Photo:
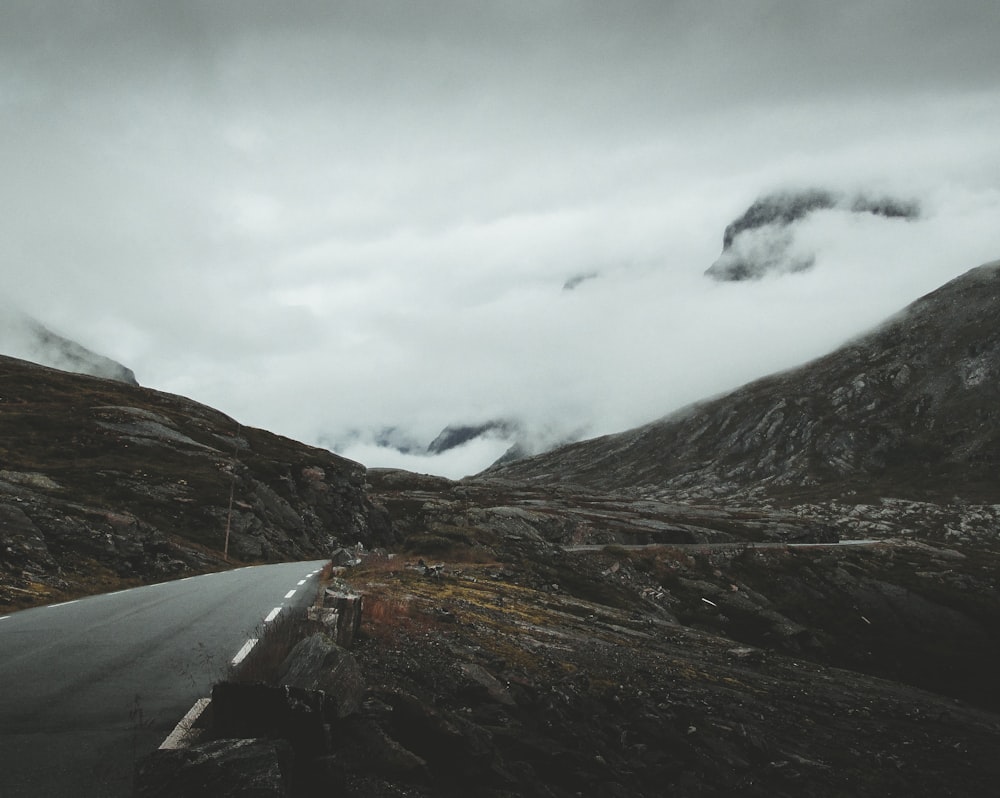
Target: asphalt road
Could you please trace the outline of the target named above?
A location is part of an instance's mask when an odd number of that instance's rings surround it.
[[[207,696],[249,638],[257,638],[265,619],[310,602],[315,595],[317,574],[326,560],[251,567],[150,586],[22,611],[0,618],[0,798],[71,795],[78,798],[130,795],[134,761],[157,748],[198,698]]]

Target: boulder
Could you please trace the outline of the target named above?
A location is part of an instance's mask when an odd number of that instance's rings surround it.
[[[262,684],[247,685],[228,682],[215,684],[212,693],[212,735],[222,738],[231,737],[282,739],[290,743],[297,756],[308,759],[330,753],[331,745],[327,721],[336,717],[335,707],[328,712],[326,697],[321,692],[286,686],[274,687]]]
[[[246,739],[218,739],[186,749],[158,750],[141,760],[136,769],[133,791],[134,798],[202,798],[207,795],[216,798],[283,798],[289,794],[285,774],[289,772],[292,756],[291,746],[282,740]]]
[[[342,718],[357,712],[363,700],[365,685],[360,668],[352,655],[325,634],[315,634],[297,643],[281,665],[280,684],[288,687],[322,691],[325,695],[326,711]]]

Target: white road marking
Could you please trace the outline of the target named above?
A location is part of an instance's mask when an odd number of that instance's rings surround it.
[[[188,738],[195,734],[195,725],[201,715],[211,702],[210,698],[199,698],[170,734],[158,748],[162,749],[175,749],[187,747]]]
[[[301,586],[305,584],[307,580],[305,579],[301,580],[296,584],[299,586]]]
[[[281,611],[283,607],[277,607],[272,609],[268,615],[264,619],[264,623],[268,623],[272,621]]]
[[[258,638],[249,638],[230,663],[235,666],[242,662],[258,642]]]
[[[0,620],[4,620],[10,617],[11,616],[2,616],[1,618],[0,616]]]
[[[51,605],[47,605],[51,608],[61,607],[66,606],[77,603],[80,600],[73,600],[65,602]]]
[[[294,596],[294,595],[297,591],[295,589],[291,589],[283,598],[288,599]]]

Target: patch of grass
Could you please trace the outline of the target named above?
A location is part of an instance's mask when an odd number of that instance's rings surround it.
[[[362,618],[361,633],[367,637],[377,639],[395,639],[401,636],[427,631],[434,626],[429,615],[418,607],[412,596],[390,593],[372,593],[364,595],[362,602]]]
[[[408,535],[402,545],[403,551],[414,556],[428,556],[455,562],[487,562],[495,560],[495,554],[484,544],[489,542],[480,530],[448,524],[432,524],[418,532]]]

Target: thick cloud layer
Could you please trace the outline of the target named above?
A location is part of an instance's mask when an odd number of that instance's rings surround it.
[[[73,3],[8,0],[0,6],[0,188],[2,289],[7,299],[58,332],[132,367],[141,383],[211,403],[247,422],[311,442],[338,446],[368,465],[394,464],[455,475],[477,470],[504,451],[505,440],[483,440],[432,458],[400,455],[376,442],[387,427],[426,447],[445,425],[518,420],[536,444],[617,430],[820,354],[959,273],[1000,254],[1000,52],[1000,7],[994,2],[623,2],[191,2]],[[761,194],[816,187],[846,195],[901,196],[920,202],[921,218],[899,225],[868,215],[817,211],[796,225],[793,245],[816,259],[807,272],[723,285],[702,276],[718,255],[721,232]]]

